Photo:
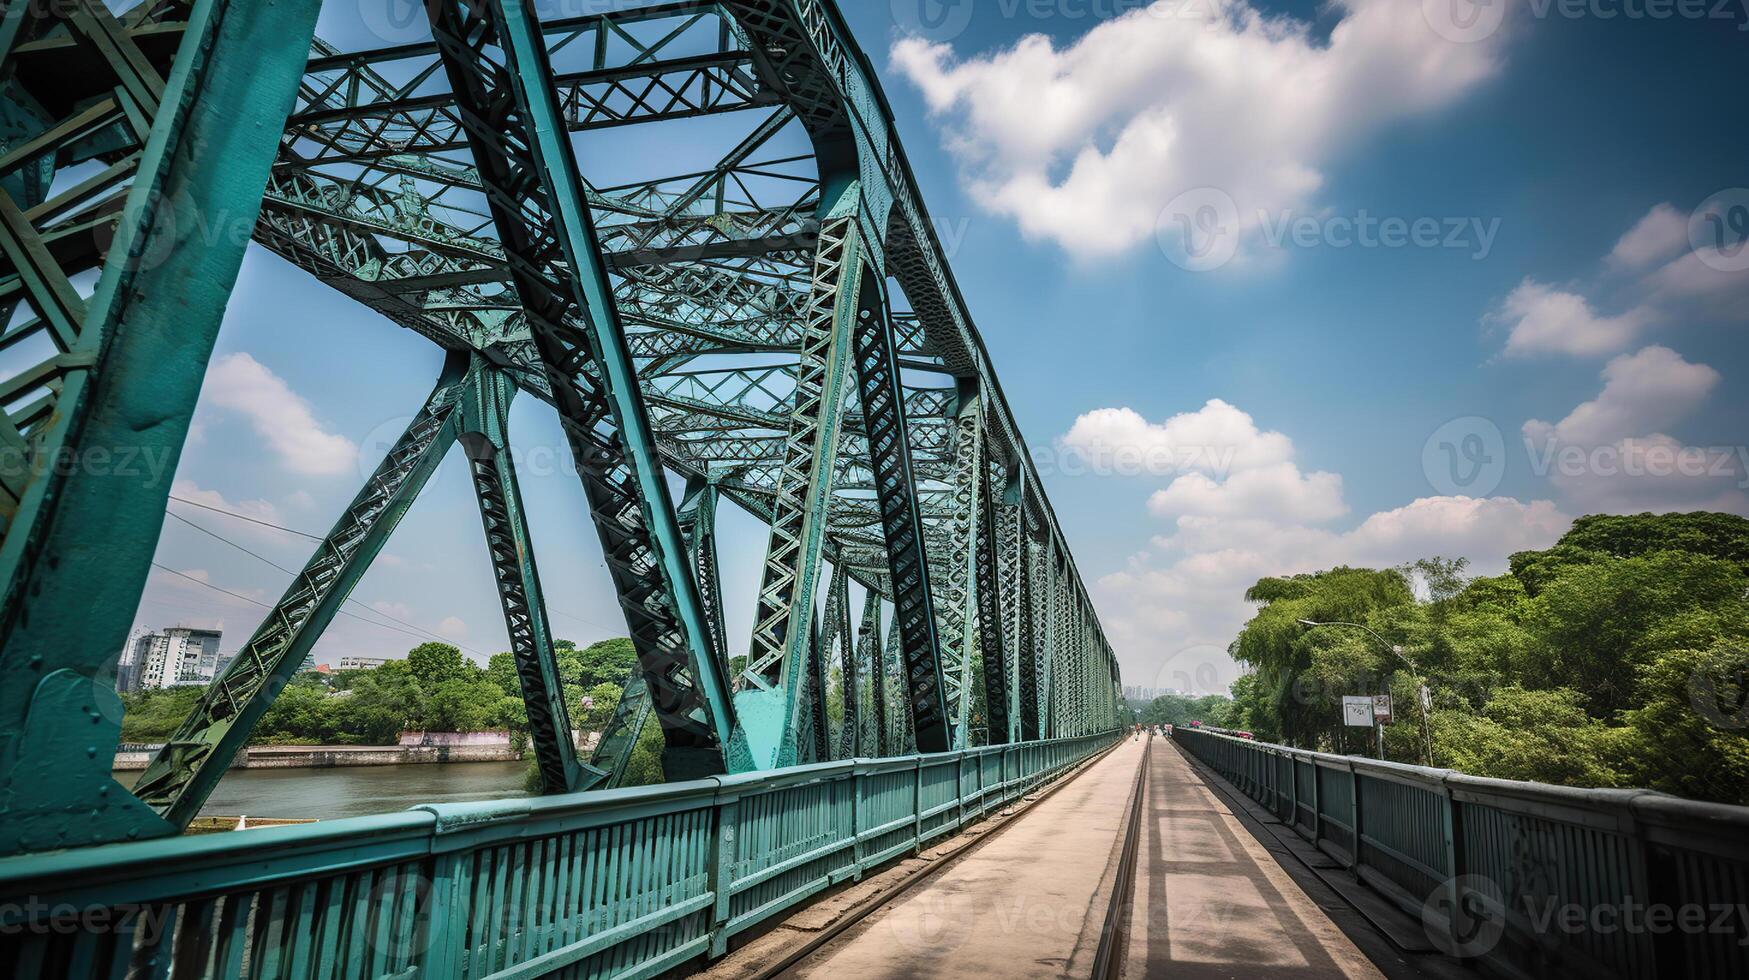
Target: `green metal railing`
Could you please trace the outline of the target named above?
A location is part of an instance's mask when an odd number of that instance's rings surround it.
[[[698,957],[724,954],[733,937],[833,886],[985,816],[1117,741],[1116,732],[935,755],[849,761],[646,788],[481,803],[425,806],[401,813],[247,832],[136,842],[0,860],[0,977],[436,978],[647,977]]]
[[[1191,728],[1177,728],[1173,740],[1375,889],[1421,919],[1430,940],[1445,952],[1477,961],[1511,977],[1749,978],[1749,809],[1691,801],[1649,791],[1580,789],[1476,777],[1456,772],[1305,751]]]

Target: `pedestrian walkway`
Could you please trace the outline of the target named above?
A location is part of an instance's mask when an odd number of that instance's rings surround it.
[[[1342,978],[1376,979],[1381,974],[1282,869],[1203,782],[1171,740],[1155,740],[1150,757],[1146,810],[1141,835],[1125,977],[1194,980],[1320,980]]]
[[[1109,902],[1110,875],[1144,749],[1142,742],[1128,740],[944,872],[902,895],[799,965],[788,975],[837,979],[926,977],[1056,978],[1090,976]],[[1165,747],[1156,739],[1155,755]]]

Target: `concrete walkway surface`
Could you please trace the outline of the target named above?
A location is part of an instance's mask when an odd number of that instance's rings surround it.
[[[790,976],[840,979],[929,977],[980,978],[1042,978],[1089,976],[1109,901],[1110,875],[1143,751],[1142,743],[1129,739],[997,835],[931,879],[906,892],[794,968]]]
[[[1382,975],[1287,874],[1188,765],[1180,750],[1170,740],[1156,739],[1152,750],[1124,977],[1129,978],[1183,978],[1187,980],[1336,980],[1340,978],[1376,980]]]

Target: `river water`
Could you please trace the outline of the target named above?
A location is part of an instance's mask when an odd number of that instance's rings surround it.
[[[525,762],[482,762],[303,769],[235,769],[228,771],[202,809],[201,816],[240,816],[294,819],[309,818],[326,820],[404,810],[420,804],[466,802],[524,796]],[[116,772],[115,779],[130,788],[140,774],[136,772]]]

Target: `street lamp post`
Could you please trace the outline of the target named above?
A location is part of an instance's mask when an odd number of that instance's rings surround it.
[[[1297,623],[1307,628],[1342,627],[1362,630],[1374,638],[1379,644],[1409,667],[1419,677],[1424,676],[1417,665],[1405,655],[1402,646],[1392,644],[1377,632],[1363,624],[1346,622],[1319,622],[1308,619],[1300,619]],[[1423,681],[1419,686],[1418,694],[1421,711],[1421,723],[1427,764],[1432,767],[1434,760],[1429,719],[1431,707],[1431,695],[1428,685]],[[1377,725],[1379,757],[1383,759],[1383,727],[1381,723]]]

